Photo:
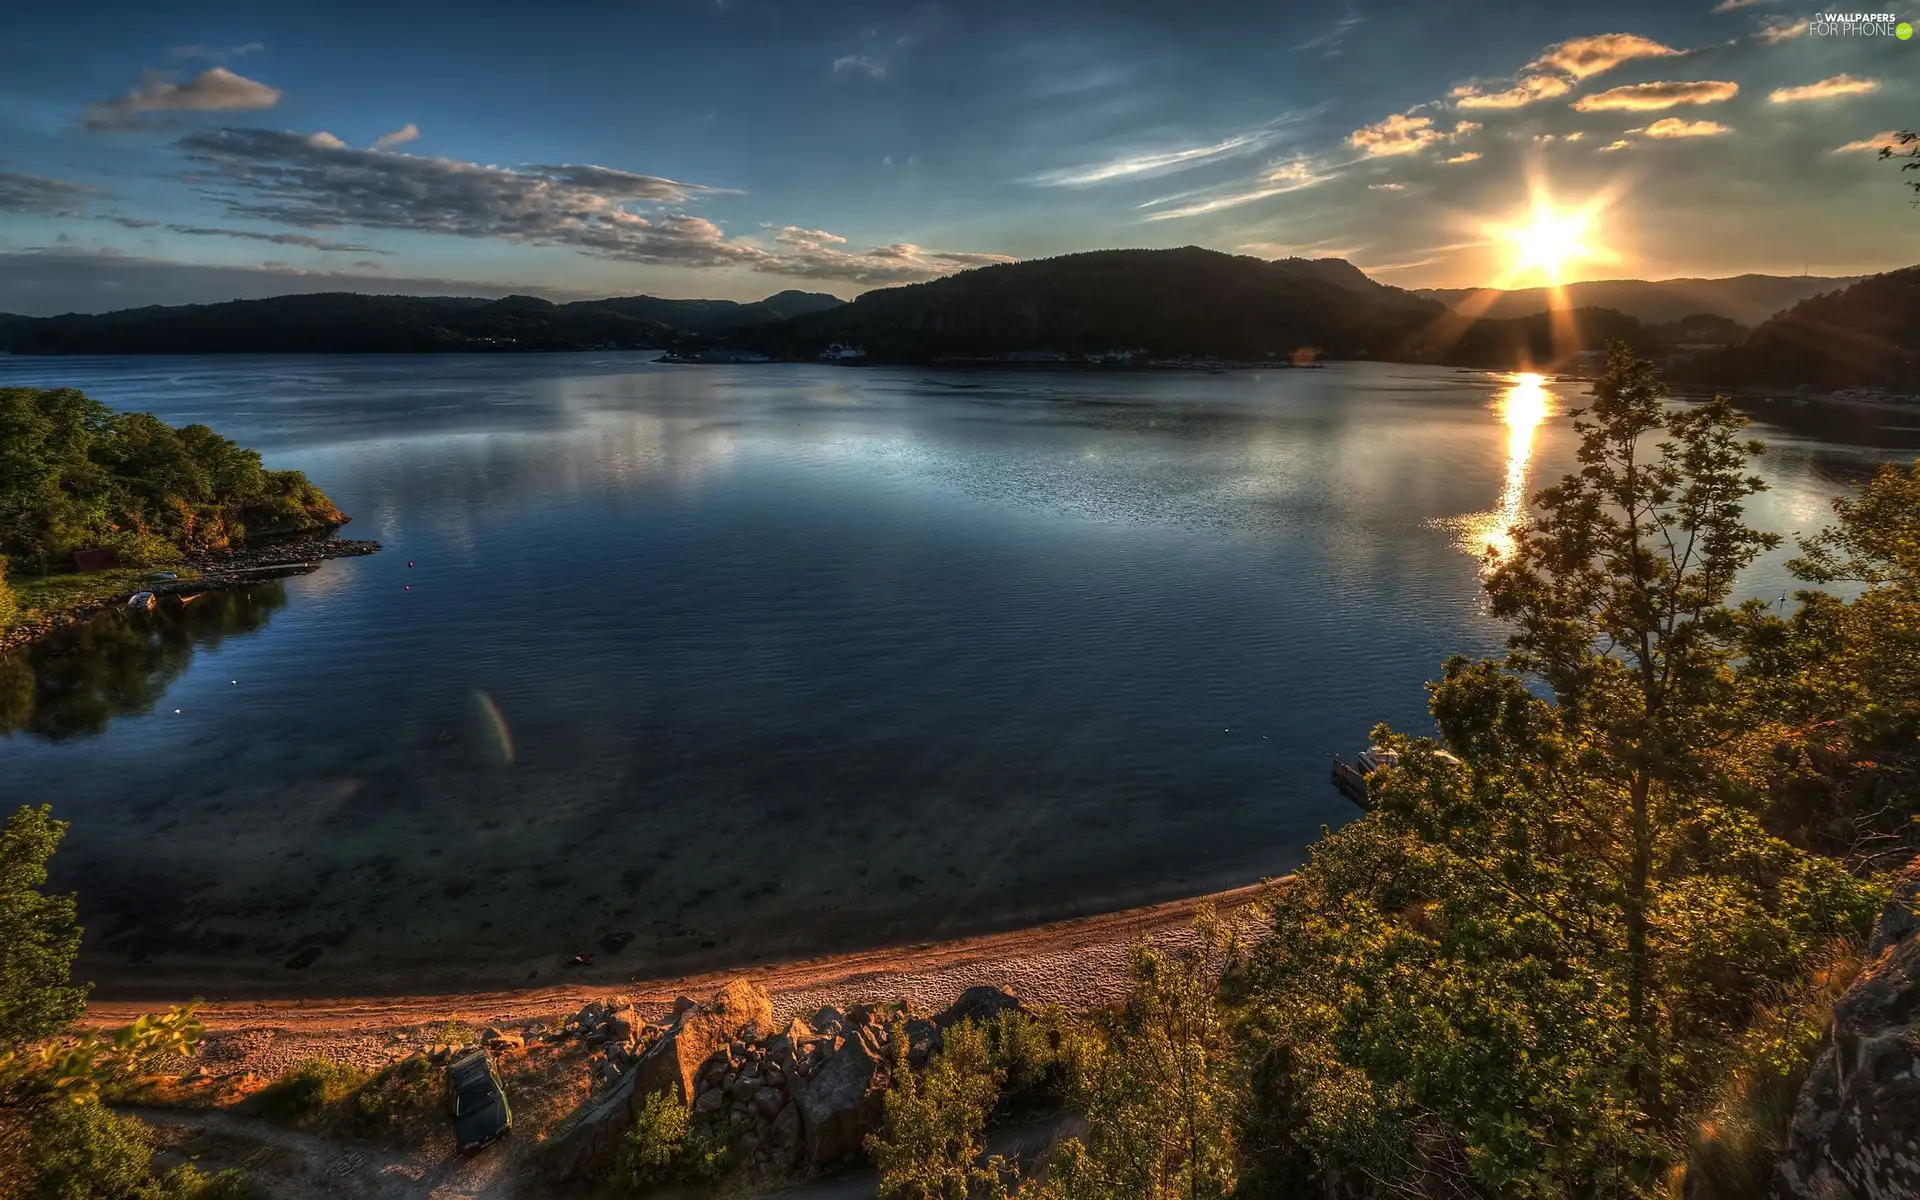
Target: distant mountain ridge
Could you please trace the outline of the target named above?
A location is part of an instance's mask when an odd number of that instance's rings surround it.
[[[564,303],[519,294],[496,299],[319,293],[203,305],[153,306],[107,313],[31,318],[0,314],[0,347],[22,354],[259,353],[384,353],[615,348],[674,348],[755,325],[823,311],[845,303],[832,295],[786,290],[759,301],[679,300],[642,296]]]
[[[1718,387],[1760,387],[1801,386],[1823,391],[1863,388],[1911,395],[1920,393],[1920,265],[1869,277],[1844,290],[1811,297],[1760,324],[1744,341],[1686,364],[1678,374],[1683,380]]]
[[[1562,288],[1570,308],[1609,308],[1650,324],[1673,322],[1697,314],[1711,314],[1751,327],[1812,296],[1846,288],[1863,277],[1824,277],[1747,274],[1725,278],[1678,278],[1662,280],[1606,280],[1571,283]],[[1492,319],[1527,317],[1550,310],[1551,288],[1535,287],[1494,292],[1495,300],[1477,315]],[[1456,308],[1494,289],[1456,288],[1415,289],[1417,294]]]

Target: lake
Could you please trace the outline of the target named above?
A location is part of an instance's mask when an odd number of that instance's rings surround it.
[[[1575,385],[1516,386],[1509,376],[1379,364],[1231,374],[656,365],[635,354],[402,358],[0,359],[0,384],[75,385],[109,405],[210,426],[322,485],[382,553],[144,619],[114,615],[33,653],[0,752],[0,792],[11,803],[47,801],[73,826],[55,861],[55,884],[77,890],[87,931],[83,969],[109,996],[427,990],[664,974],[1000,928],[1245,884],[1295,867],[1319,831],[1357,815],[1328,785],[1327,755],[1359,749],[1376,720],[1425,730],[1424,688],[1448,653],[1493,653],[1503,635],[1482,609],[1476,555],[1543,480],[1569,470]],[[1920,433],[1824,434],[1817,413],[1797,432],[1770,425],[1756,523],[1787,533],[1817,528],[1832,495],[1920,444]],[[1750,570],[1742,589],[1773,598],[1789,585],[1780,551]]]

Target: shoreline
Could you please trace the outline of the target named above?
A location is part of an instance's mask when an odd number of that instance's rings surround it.
[[[0,629],[0,656],[11,655],[45,638],[82,623],[112,608],[125,606],[130,597],[146,590],[158,596],[230,588],[311,572],[329,559],[370,555],[382,548],[376,541],[335,539],[330,536],[324,539],[271,541],[237,550],[201,553],[189,556],[180,570],[191,573],[169,580],[149,578],[105,596],[95,596],[32,620]],[[168,570],[156,567],[148,576]]]
[[[395,1031],[453,1020],[502,1025],[549,1019],[611,994],[628,995],[642,1011],[668,1012],[677,995],[708,996],[731,978],[750,978],[773,995],[776,1015],[813,1011],[824,1003],[844,1004],[882,998],[943,1005],[968,987],[992,983],[1037,1003],[1084,1009],[1113,1001],[1125,993],[1127,948],[1138,938],[1176,946],[1192,936],[1188,928],[1195,913],[1207,905],[1243,926],[1257,919],[1258,907],[1290,876],[1220,892],[981,935],[714,969],[683,975],[484,991],[227,999],[204,1002],[198,1011],[212,1039],[238,1040],[250,1057],[288,1039],[300,1046],[280,1045],[279,1051],[311,1055],[311,1043],[340,1042],[355,1054],[388,1053]],[[192,997],[193,989],[181,985],[170,999],[108,999],[91,1002],[80,1026],[94,1029],[118,1026]]]

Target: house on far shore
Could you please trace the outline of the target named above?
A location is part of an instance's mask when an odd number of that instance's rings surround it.
[[[821,361],[844,362],[856,361],[865,357],[866,353],[860,345],[833,343],[818,356]]]

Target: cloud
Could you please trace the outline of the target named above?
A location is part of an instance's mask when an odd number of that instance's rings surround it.
[[[1338,48],[1355,28],[1366,22],[1367,18],[1349,7],[1346,13],[1336,21],[1327,32],[1293,47],[1295,52],[1317,49],[1327,50],[1331,53],[1338,53]]]
[[[1038,186],[1083,186],[1139,176],[1169,173],[1224,156],[1255,151],[1266,143],[1256,134],[1241,134],[1207,145],[1130,156],[1103,163],[1048,172],[1025,181]]]
[[[863,55],[848,54],[835,59],[832,65],[832,73],[836,75],[857,71],[877,80],[886,79],[888,72],[888,64],[884,58],[873,58]]]
[[[139,84],[122,97],[88,106],[83,123],[88,130],[124,130],[139,127],[142,114],[161,112],[255,111],[272,107],[281,99],[282,91],[246,78],[220,67],[212,67],[183,84],[172,82],[163,72],[151,71],[144,73]]]
[[[1399,182],[1382,182],[1367,185],[1369,190],[1400,192],[1406,190],[1406,184]]]
[[[0,171],[0,212],[27,213],[42,215],[64,216],[77,214],[90,199],[99,194],[93,189],[66,181],[22,173]]]
[[[264,44],[257,42],[251,42],[223,49],[199,44],[192,44],[173,47],[170,51],[170,56],[176,59],[201,59],[218,62],[241,57],[265,50]]]
[[[1754,36],[1767,45],[1775,44],[1805,35],[1809,27],[1809,22],[1806,18],[1770,17],[1758,30]]]
[[[1722,135],[1732,132],[1731,128],[1709,120],[1689,121],[1675,117],[1668,117],[1654,122],[1643,128],[1628,130],[1628,134],[1638,134],[1657,139],[1679,139]]]
[[[196,227],[170,223],[166,228],[173,233],[192,236],[217,236],[332,252],[370,253],[390,256],[393,252],[362,244],[338,242],[309,235],[288,233],[273,233],[212,227]]]
[[[310,135],[307,140],[309,144],[315,148],[325,150],[338,150],[345,149],[347,144],[341,139],[329,132],[323,130]]]
[[[1811,84],[1777,89],[1770,93],[1770,102],[1778,104],[1814,101],[1875,92],[1881,87],[1877,80],[1857,78],[1848,74],[1841,74]]]
[[[1681,52],[1656,41],[1632,34],[1613,33],[1576,38],[1552,46],[1527,67],[1534,71],[1553,70],[1581,80],[1606,72],[1623,63],[1633,60],[1677,55]]]
[[[1487,92],[1473,84],[1457,86],[1450,94],[1458,107],[1470,109],[1507,109],[1521,107],[1538,101],[1563,95],[1572,89],[1572,84],[1558,75],[1533,75],[1520,77],[1513,86],[1499,91]]]
[[[1441,160],[1443,164],[1461,164],[1473,162],[1482,158],[1482,153],[1475,151],[1469,151]]]
[[[859,252],[843,250],[822,231],[780,226],[771,248],[749,238],[730,237],[712,220],[681,212],[636,212],[630,204],[673,205],[723,190],[596,165],[533,165],[512,169],[441,158],[324,145],[297,133],[250,129],[226,129],[189,135],[175,144],[196,166],[195,181],[232,216],[311,229],[358,227],[561,247],[600,259],[693,267],[741,267],[778,274],[870,284],[924,280],[1001,258],[925,249],[905,242]]]
[[[1349,135],[1348,143],[1371,158],[1416,153],[1433,144],[1449,141],[1479,130],[1482,126],[1474,122],[1458,122],[1450,133],[1436,128],[1432,118],[1422,115],[1417,117],[1410,112],[1392,115],[1378,122],[1365,126]]]
[[[1177,219],[1206,214],[1313,187],[1335,177],[1330,173],[1322,173],[1304,159],[1296,159],[1269,172],[1252,186],[1228,191],[1200,191],[1156,199],[1139,206],[1142,210],[1182,200],[1191,200],[1188,204],[1151,213],[1146,219],[1155,221]]]
[[[1730,12],[1763,3],[1771,2],[1771,0],[1723,0],[1710,11],[1717,14]]]
[[[382,135],[375,140],[374,145],[375,149],[383,149],[417,140],[421,134],[416,124],[409,122],[400,128]]]
[[[1883,149],[1894,149],[1902,145],[1899,132],[1888,130],[1873,135],[1869,138],[1853,141],[1834,148],[1833,153],[1843,153],[1868,151],[1876,153]]]
[[[1727,101],[1738,93],[1740,85],[1731,81],[1665,81],[1622,86],[1592,95],[1582,97],[1572,105],[1575,110],[1585,112],[1616,110],[1639,111],[1657,111],[1683,105],[1700,105]]]
[[[161,223],[154,220],[119,216],[107,218],[129,229],[143,229],[155,227]]]
[[[1616,152],[1630,147],[1632,143],[1625,139],[1618,139],[1600,148],[1595,152],[1602,153]]]
[[[364,270],[377,272],[383,270],[382,264],[371,260],[356,260],[350,265]]]

